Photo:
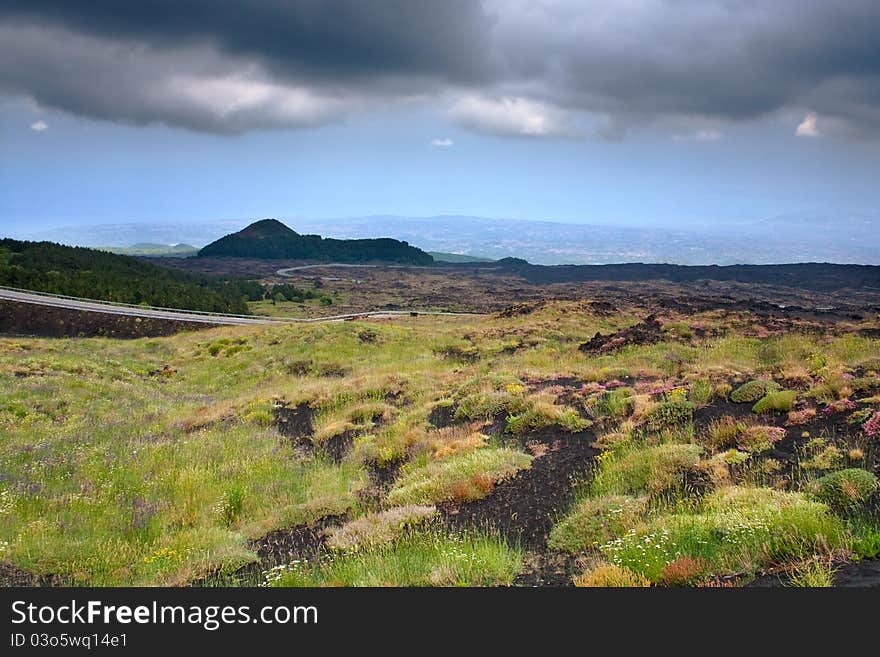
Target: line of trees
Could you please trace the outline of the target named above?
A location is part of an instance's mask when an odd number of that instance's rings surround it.
[[[258,288],[261,294],[266,293],[259,283],[248,281],[224,281],[163,268],[139,259],[88,248],[65,246],[50,242],[28,242],[0,238],[0,285],[100,300],[214,312],[245,314],[249,312],[246,301]]]

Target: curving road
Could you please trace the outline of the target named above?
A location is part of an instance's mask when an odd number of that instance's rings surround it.
[[[283,268],[276,271],[277,275],[285,277],[291,277],[291,272],[320,268],[383,268],[448,271],[450,267],[441,265],[427,265],[423,266],[417,265],[395,264],[366,264],[344,263],[314,263],[316,264],[305,265]],[[499,267],[482,267],[481,270],[495,270],[500,269]]]
[[[434,311],[374,311],[334,315],[315,318],[288,318],[248,316],[150,307],[93,300],[0,287],[0,299],[24,303],[70,309],[80,311],[191,322],[213,325],[252,325],[296,323],[336,322],[368,317],[381,318],[392,318],[401,316],[422,315],[467,316],[476,313],[461,313]]]

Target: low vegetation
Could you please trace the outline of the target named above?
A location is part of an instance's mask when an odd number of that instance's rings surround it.
[[[545,581],[582,586],[690,586],[742,584],[767,571],[788,572],[794,582],[816,587],[833,580],[840,563],[880,557],[876,468],[880,428],[880,342],[843,323],[835,331],[753,335],[754,315],[707,311],[686,317],[690,335],[678,329],[612,350],[586,354],[577,345],[633,326],[632,312],[601,310],[579,302],[552,302],[520,312],[479,317],[420,317],[327,324],[232,327],[135,340],[0,337],[0,563],[18,573],[80,585],[183,585],[219,574],[264,573],[266,585],[503,585]],[[288,539],[295,549],[271,551]]]
[[[271,573],[268,580],[272,586],[291,587],[335,586],[490,586],[509,585],[522,568],[522,551],[498,539],[485,536],[469,536],[447,535],[429,532],[425,533],[409,533],[393,543],[353,554],[333,555],[311,562],[291,563]]]
[[[488,495],[499,481],[530,465],[532,457],[516,450],[504,448],[484,448],[415,466],[406,468],[388,495],[388,504],[427,504],[449,500],[461,502],[479,499]]]

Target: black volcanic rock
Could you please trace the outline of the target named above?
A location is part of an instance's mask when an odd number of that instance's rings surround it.
[[[404,242],[388,238],[341,240],[312,235],[301,235],[276,219],[265,219],[254,223],[239,231],[216,240],[199,251],[198,256],[218,256],[266,259],[298,259],[348,263],[385,262],[418,265],[433,265],[433,258],[423,251]]]

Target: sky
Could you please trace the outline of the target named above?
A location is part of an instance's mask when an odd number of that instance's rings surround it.
[[[78,224],[312,217],[461,215],[622,225],[731,227],[790,212],[848,213],[877,210],[876,173],[880,159],[880,6],[876,1],[752,0],[511,0],[410,2],[406,0],[130,0],[126,1],[6,0],[0,6],[0,233]]]

